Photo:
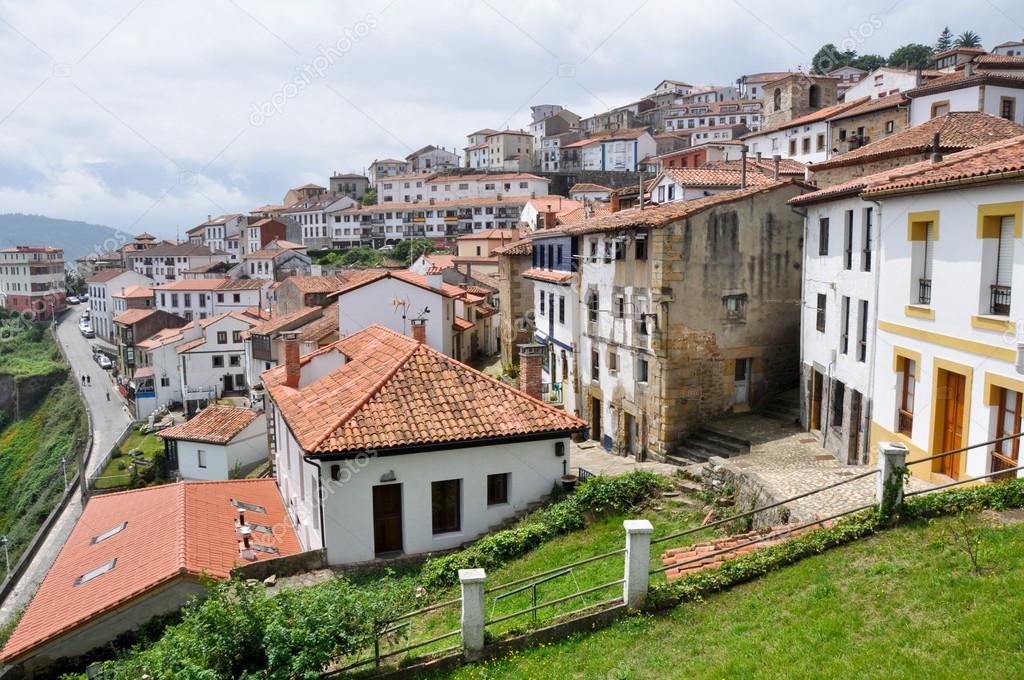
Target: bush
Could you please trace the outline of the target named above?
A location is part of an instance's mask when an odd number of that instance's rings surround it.
[[[644,471],[635,471],[620,477],[594,477],[581,484],[576,493],[536,513],[532,519],[515,527],[488,535],[463,550],[427,560],[420,574],[424,586],[428,588],[444,588],[457,583],[459,569],[476,568],[493,569],[525,553],[558,535],[581,529],[586,525],[586,513],[626,513],[640,506],[657,491],[667,486],[667,482],[657,474]]]

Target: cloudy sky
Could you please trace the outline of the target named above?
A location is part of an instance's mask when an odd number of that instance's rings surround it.
[[[831,42],[885,55],[906,42],[933,43],[942,26],[979,32],[986,47],[1024,36],[1024,5],[1001,0],[974,3],[907,0],[823,3],[790,0],[695,2],[675,0],[562,1],[544,0],[393,0],[293,2],[240,0],[106,0],[102,3],[0,0],[0,212],[24,212],[107,224],[133,234],[145,229],[167,238],[202,221],[208,213],[246,212],[261,204],[280,201],[287,188],[309,182],[325,184],[332,171],[362,171],[375,158],[402,156],[425,144],[462,148],[466,133],[481,127],[525,127],[531,103],[560,103],[584,116],[637,99],[665,77],[696,83],[726,83],[744,73],[805,67],[820,45]]]

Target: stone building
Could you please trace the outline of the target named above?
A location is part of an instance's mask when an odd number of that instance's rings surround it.
[[[787,122],[818,110],[835,105],[838,100],[837,89],[838,79],[832,77],[798,72],[784,74],[781,78],[764,84],[764,110],[762,128],[767,129],[778,127]]]
[[[567,233],[579,237],[579,342],[580,410],[590,422],[590,436],[611,452],[643,458],[665,459],[681,437],[711,419],[733,411],[740,411],[796,384],[799,349],[802,220],[785,202],[807,190],[805,184],[789,180],[641,210],[624,210],[564,228]]]
[[[893,95],[869,100],[860,105],[844,111],[829,120],[830,151],[832,155],[842,154],[903,131],[909,127],[909,102],[901,93]]]
[[[518,344],[532,342],[533,282],[521,275],[531,267],[533,246],[529,239],[523,239],[509,244],[494,251],[498,258],[498,296],[501,302],[500,319],[500,348],[502,365],[510,365],[518,362]]]

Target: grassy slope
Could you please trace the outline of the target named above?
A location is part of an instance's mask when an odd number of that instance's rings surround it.
[[[61,457],[70,454],[77,436],[83,446],[87,435],[87,421],[83,405],[70,378],[56,385],[33,411],[0,430],[0,515],[0,534],[9,534],[12,563],[17,560],[27,543],[52,509],[63,492]],[[37,343],[21,337],[4,344],[0,371],[16,364],[24,369],[34,360],[48,373],[56,349],[51,338],[45,334]],[[73,461],[69,467],[69,479],[76,472]]]
[[[131,479],[129,469],[119,469],[119,464],[127,464],[128,460],[127,453],[134,449],[139,449],[145,459],[152,462],[156,454],[164,450],[163,440],[151,434],[143,434],[135,429],[118,449],[123,456],[111,459],[100,475],[101,480],[97,480],[96,487],[100,489],[105,489],[128,485]]]
[[[952,547],[941,531],[953,520],[945,519],[933,524],[899,528],[824,554],[698,603],[683,605],[661,615],[643,615],[620,621],[610,628],[524,651],[507,658],[457,670],[451,678],[654,678],[663,677],[710,678],[868,677],[887,678],[999,678],[1024,676],[1024,524],[984,532],[985,574],[973,576],[966,556]]]

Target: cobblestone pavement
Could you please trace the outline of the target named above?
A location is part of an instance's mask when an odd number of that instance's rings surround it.
[[[817,444],[817,439],[813,434],[769,418],[753,414],[717,421],[711,424],[712,429],[751,441],[751,453],[727,458],[727,465],[739,472],[756,478],[770,495],[780,499],[787,498],[852,477],[876,468],[872,465],[843,465]],[[795,516],[810,518],[828,516],[870,503],[876,498],[876,476],[869,476],[794,502],[788,506]],[[907,486],[908,490],[927,488],[930,484],[912,477]]]
[[[619,456],[606,452],[598,442],[590,440],[581,443],[571,442],[571,468],[581,467],[592,473],[611,476],[620,476],[637,469],[647,470],[668,476],[675,475],[681,468],[675,465],[665,463],[653,462],[638,463],[632,458]]]

